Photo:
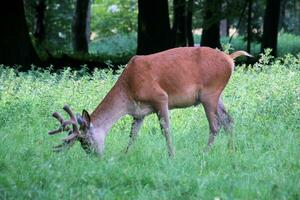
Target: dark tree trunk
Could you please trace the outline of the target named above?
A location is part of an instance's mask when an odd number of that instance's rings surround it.
[[[46,7],[45,0],[38,0],[37,4],[35,6],[35,13],[36,11],[35,18],[34,32],[33,34],[34,38],[40,43],[45,39],[45,25],[44,27],[45,13]]]
[[[1,26],[0,35],[0,63],[7,65],[21,65],[25,67],[30,67],[30,65],[34,63],[38,63],[39,59],[33,46],[30,38],[25,16],[23,0],[12,0],[3,2],[0,10],[0,22]]]
[[[174,0],[173,3],[174,8],[173,9],[174,20],[173,25],[173,29],[174,37],[175,41],[174,42],[175,46],[186,46],[187,44],[187,23],[186,0]]]
[[[192,30],[192,22],[193,8],[194,0],[188,0],[187,5],[188,3],[187,8],[187,20],[186,24],[187,28],[186,27],[187,31],[187,42],[188,46],[194,46],[194,40]]]
[[[203,26],[203,30],[201,38],[201,43],[200,41],[201,46],[206,46],[214,48],[218,48],[221,49],[220,36],[220,19],[221,5],[221,1],[219,0],[205,0],[204,5],[204,11]]]
[[[228,27],[227,23],[228,25],[228,20],[226,19],[224,19],[220,21],[220,35],[223,36],[228,36]]]
[[[168,0],[138,0],[138,41],[137,54],[142,55],[150,54],[172,48],[172,41],[169,17],[168,8]]]
[[[247,52],[250,53],[251,53],[251,49],[252,33],[252,0],[248,0],[248,11],[247,26]]]
[[[173,30],[172,30],[174,34],[174,46],[194,46],[194,43],[192,29],[192,22],[193,6],[194,0],[174,0],[173,3],[174,7],[174,11],[173,16],[174,14]]]
[[[73,48],[75,52],[82,53],[88,53],[88,47],[90,35],[90,0],[77,0],[76,3],[75,11],[74,15],[72,28],[73,34]]]
[[[278,26],[280,11],[280,0],[267,0],[265,12],[263,29],[262,46],[261,45],[262,51],[266,48],[271,48],[272,50],[271,54],[276,57],[277,55],[277,42]]]
[[[299,12],[300,2],[298,1],[296,1],[295,4],[295,11],[294,11],[296,18],[295,16],[296,22],[295,33],[296,33],[300,34],[300,10]]]
[[[287,24],[285,22],[285,15],[286,5],[288,1],[289,0],[281,0],[280,10],[279,25],[279,30],[283,29],[283,31],[287,31]]]
[[[225,16],[225,18],[223,18],[220,22],[220,34],[221,36],[225,36],[228,37],[229,35],[229,17]],[[223,0],[221,3],[221,7],[224,8],[228,8],[230,5],[228,1],[227,0],[225,1]]]

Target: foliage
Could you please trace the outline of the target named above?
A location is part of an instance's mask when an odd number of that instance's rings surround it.
[[[282,27],[284,30],[285,31],[296,34],[300,34],[300,23],[299,16],[300,0],[286,0],[281,2],[286,2],[285,15],[285,19],[282,25]]]
[[[137,37],[135,33],[128,34],[119,34],[92,41],[90,45],[91,58],[100,60],[105,61],[109,60],[113,62],[121,62],[126,63],[130,58],[136,54],[136,43]],[[300,51],[300,37],[296,35],[285,33],[280,33],[278,39],[278,56],[283,57],[288,54],[297,55]],[[233,38],[230,47],[229,51],[238,50],[246,50],[246,43],[241,35]],[[259,56],[260,50],[260,43],[254,42],[251,49],[252,49],[251,53],[256,56]],[[228,44],[229,38],[227,37],[222,37],[221,40],[224,45]],[[194,35],[194,40],[200,42],[200,35]]]
[[[233,27],[236,27],[237,22],[239,17],[240,17],[241,13],[245,6],[245,1],[241,1],[231,0],[222,1],[220,2],[219,0],[215,2],[222,3],[222,5],[221,12],[217,13],[214,13],[214,18],[211,23],[213,23],[217,20],[224,19],[226,19],[230,21]],[[202,28],[203,26],[203,21],[202,17],[204,16],[204,11],[205,1],[203,0],[194,0],[193,17],[193,28],[195,29]],[[215,10],[218,8],[214,7],[210,9]],[[212,6],[216,6],[214,5],[216,4],[212,5]]]
[[[90,52],[102,55],[107,55],[107,57],[131,57],[135,54],[137,46],[136,41],[136,34],[132,33],[128,34],[119,34],[111,36],[105,37],[107,38],[100,39],[93,41],[90,45]]]
[[[91,51],[94,55],[95,52],[106,52],[100,57],[109,57],[108,55],[116,54],[112,57],[120,58],[122,55],[124,60],[135,54],[136,44],[133,43],[133,38],[136,38],[135,33],[137,29],[137,1],[131,0],[92,0],[91,16]],[[75,0],[46,0],[46,6],[45,21],[46,37],[43,43],[39,44],[38,41],[34,41],[35,46],[39,55],[43,58],[47,56],[46,50],[53,54],[61,52],[66,53],[72,52],[71,43],[71,27],[73,14],[74,10]],[[242,11],[246,5],[244,1],[227,0],[222,6],[222,12],[220,12],[218,18],[225,18],[229,20],[232,27],[236,27],[237,23]],[[261,32],[261,27],[265,1],[260,0],[253,2],[253,18],[252,22],[253,32],[257,37],[253,45],[253,54],[257,55],[260,51],[259,39]],[[297,32],[297,23],[299,23],[297,12],[297,6],[300,0],[286,0],[286,5],[284,23],[283,29],[290,32]],[[279,47],[278,54],[281,56],[287,53],[297,54],[299,45],[299,38],[293,35],[280,33],[279,40]],[[30,32],[32,34],[34,27],[36,11],[35,6],[38,0],[25,0],[25,10]],[[195,0],[193,19],[193,29],[202,27],[203,6],[204,0]],[[232,42],[235,49],[245,49],[246,45],[240,36]],[[238,31],[242,36],[246,31],[246,14],[244,14]],[[169,0],[169,15],[172,20],[173,0]],[[223,44],[229,40],[223,38]],[[201,40],[197,38],[195,41],[196,43]],[[112,39],[112,42],[106,41]],[[121,46],[127,48],[118,48]],[[105,44],[100,44],[100,41]],[[126,52],[119,52],[123,50]]]
[[[92,2],[91,15],[91,23],[92,39],[97,39],[96,43],[103,39],[103,38],[112,37],[118,38],[120,34],[131,34],[137,30],[137,5],[135,1],[131,0],[97,0]],[[72,52],[71,47],[71,43],[72,31],[71,27],[73,18],[74,7],[75,3],[74,0],[67,0],[63,1],[53,0],[46,0],[45,22],[46,36],[44,42],[41,44],[34,40],[35,47],[38,49],[40,56],[45,56],[45,49],[53,53],[62,52],[67,53]],[[38,0],[25,0],[25,9],[28,24],[31,36],[34,30],[36,10],[35,9]],[[92,50],[94,45],[92,43]]]
[[[297,55],[300,51],[300,36],[292,34],[286,33],[282,33],[281,31],[278,36],[278,49],[277,49],[279,57],[284,55],[289,54]],[[246,43],[241,35],[233,38],[231,44],[234,50],[246,50]],[[260,45],[258,42],[254,42],[252,43],[251,44],[251,54],[258,56],[260,52]],[[221,39],[222,43],[226,44],[226,43],[230,42],[228,37],[222,37]]]
[[[207,145],[208,133],[208,126],[202,106],[172,110],[171,115],[172,131],[176,149],[175,159],[168,159],[164,137],[161,134],[157,119],[154,115],[147,118],[139,137],[128,155],[123,154],[128,141],[131,121],[129,117],[124,118],[113,127],[106,141],[106,151],[102,158],[86,155],[78,144],[67,152],[55,153],[51,151],[53,145],[59,143],[63,135],[49,136],[46,132],[57,127],[57,121],[50,115],[54,111],[62,111],[62,106],[67,103],[75,110],[80,111],[84,108],[92,111],[119,77],[108,70],[104,71],[97,70],[91,75],[84,74],[68,69],[55,73],[44,70],[34,70],[23,73],[8,68],[0,67],[0,176],[0,199],[173,199],[299,199],[300,195],[300,125],[299,121],[300,105],[300,57],[289,55],[284,59],[271,61],[265,55],[258,65],[246,71],[238,67],[224,93],[223,99],[235,121],[235,126],[232,134],[225,134],[221,131],[212,150],[208,152],[204,151]]]
[[[97,33],[97,37],[101,38],[109,36],[116,34],[129,33],[137,31],[137,1],[131,0],[95,0],[92,6],[92,10],[91,27],[92,31]]]
[[[71,48],[71,28],[74,6],[74,0],[63,0],[65,1],[57,0],[46,0],[45,20],[44,25],[45,23],[45,33],[46,33],[44,42],[41,44],[35,42],[35,46],[39,51],[46,49],[49,51],[57,51],[58,48],[61,51],[65,51],[69,52]],[[29,27],[30,34],[32,34],[34,30],[36,10],[35,9],[38,0],[25,0],[25,9],[27,20]]]
[[[278,42],[278,55],[292,54],[295,55],[300,52],[300,36],[298,35],[291,34],[285,33],[279,33]]]
[[[100,62],[104,62],[109,61],[115,63],[127,63],[130,58],[136,54],[136,49],[137,45],[136,43],[137,39],[137,35],[134,33],[127,34],[117,34],[103,38],[91,41],[89,49],[90,55],[76,55],[68,54],[71,56],[77,58],[82,58],[90,60],[97,60]],[[278,39],[278,56],[282,57],[288,54],[297,55],[300,51],[300,37],[296,35],[285,33],[280,33]],[[236,50],[246,50],[246,43],[241,35],[233,38],[230,45],[231,51]],[[253,41],[251,49],[251,54],[258,56],[260,52],[260,44]],[[229,38],[227,37],[222,37],[221,40],[224,45],[228,44]],[[63,51],[56,51],[58,50],[52,52],[52,55],[58,56],[64,53]],[[199,43],[200,40],[200,35],[194,35],[194,40]]]

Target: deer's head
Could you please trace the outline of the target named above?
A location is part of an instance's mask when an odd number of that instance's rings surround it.
[[[64,120],[62,116],[57,112],[54,112],[53,115],[60,123],[61,124],[59,128],[55,130],[49,132],[48,134],[52,135],[66,131],[68,131],[69,135],[65,138],[63,139],[63,143],[54,147],[54,151],[59,152],[65,149],[69,149],[76,141],[80,142],[83,149],[88,153],[93,152],[97,149],[97,145],[95,141],[94,140],[93,134],[94,132],[93,128],[91,124],[91,120],[90,116],[86,110],[83,110],[82,115],[77,114],[76,117],[68,105],[66,105],[62,108],[69,114],[70,118],[69,120]],[[72,128],[69,127],[72,126]]]

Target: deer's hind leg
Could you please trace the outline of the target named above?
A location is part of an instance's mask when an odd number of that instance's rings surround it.
[[[232,117],[230,116],[226,110],[226,109],[220,96],[218,103],[218,109],[217,111],[218,115],[218,119],[220,123],[220,124],[224,129],[227,132],[231,131],[234,121]]]
[[[203,97],[201,99],[209,125],[209,130],[210,128],[209,136],[208,145],[210,148],[214,142],[214,140],[218,133],[220,129],[220,123],[218,117],[218,103],[219,95],[215,95],[215,94],[213,95],[203,95]]]

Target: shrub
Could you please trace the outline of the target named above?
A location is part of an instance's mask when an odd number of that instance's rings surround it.
[[[300,51],[300,36],[292,34],[282,32],[278,34],[278,46],[277,53],[279,57],[281,57],[287,54],[297,55]],[[230,44],[231,44],[232,49],[237,50],[246,50],[246,46],[247,44],[243,36],[237,36],[232,39]],[[260,54],[260,43],[256,42],[252,42],[254,43],[251,43],[251,54],[257,56]],[[222,37],[221,40],[221,44],[225,44],[229,43],[229,37]],[[196,43],[199,43],[201,36],[195,34],[194,38]]]
[[[135,55],[137,46],[136,41],[136,35],[135,33],[131,33],[129,34],[125,34],[115,35],[101,39],[96,40],[91,42],[90,47],[90,53],[92,54],[99,55],[103,57],[107,57],[109,60],[113,60],[112,58],[121,58],[125,60]]]

